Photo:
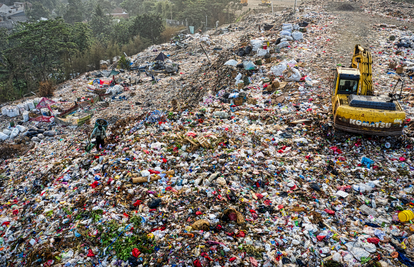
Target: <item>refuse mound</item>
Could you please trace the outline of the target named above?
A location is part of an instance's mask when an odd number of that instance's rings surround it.
[[[154,46],[131,58],[136,72],[125,70],[114,75],[110,69],[91,75],[72,79],[50,99],[33,98],[4,107],[0,119],[0,156],[11,159],[0,161],[0,266],[78,266],[81,262],[88,266],[198,266],[330,266],[414,266],[414,211],[414,189],[412,185],[414,152],[414,98],[410,89],[401,91],[404,99],[400,104],[405,111],[404,135],[397,137],[365,136],[336,131],[333,126],[328,88],[331,84],[329,68],[335,66],[340,55],[334,47],[346,41],[354,28],[347,29],[342,35],[335,34],[345,22],[333,13],[322,12],[319,6],[296,13],[295,24],[280,19],[293,16],[290,10],[279,16],[262,13],[220,30],[216,35],[183,35],[177,42]],[[372,32],[372,39],[380,42],[369,49],[380,57],[373,65],[382,76],[376,89],[388,92],[397,68],[412,72],[412,67],[400,64],[413,59],[414,38],[403,30],[393,28],[395,55],[382,53],[389,50],[390,27],[378,25]],[[151,69],[162,50],[172,62],[181,62],[179,74],[164,73],[144,74]],[[103,148],[84,149],[94,140],[93,129],[101,123],[107,125]],[[348,3],[356,10],[340,15],[344,17],[366,17],[355,3]],[[328,2],[331,11],[346,3]],[[358,123],[378,128],[381,124],[358,121]],[[328,38],[334,45],[330,48],[325,45]],[[356,32],[369,32],[364,27]],[[268,31],[266,25],[275,25]]]
[[[352,5],[348,4],[344,4],[340,6],[336,9],[339,11],[354,11],[355,9]]]
[[[4,159],[2,160],[13,158],[21,155],[28,151],[28,150],[32,148],[30,147],[18,144],[6,144],[0,146],[0,159]]]

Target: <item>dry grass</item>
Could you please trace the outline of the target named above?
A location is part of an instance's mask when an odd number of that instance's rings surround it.
[[[39,95],[42,97],[53,96],[54,91],[54,87],[52,82],[50,81],[39,82]]]
[[[167,26],[163,32],[161,33],[160,38],[161,43],[169,42],[171,38],[175,35],[180,31],[186,28],[183,26],[175,27]]]

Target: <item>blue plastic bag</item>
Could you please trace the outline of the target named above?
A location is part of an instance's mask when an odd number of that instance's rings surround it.
[[[370,168],[373,163],[374,165],[374,161],[366,157],[363,157],[361,161],[361,164],[365,165],[367,168]]]

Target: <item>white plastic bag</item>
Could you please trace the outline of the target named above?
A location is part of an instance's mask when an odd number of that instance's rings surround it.
[[[257,56],[265,56],[267,54],[268,50],[266,49],[258,49],[257,52]]]
[[[281,76],[283,75],[283,71],[286,70],[287,66],[285,61],[281,62],[281,63],[277,65],[272,67],[271,70],[275,76]]]
[[[250,43],[252,46],[252,51],[257,51],[262,45],[263,41],[258,39],[254,39],[250,41]]]
[[[12,133],[11,132],[9,129],[4,129],[3,132],[5,134],[8,136]]]
[[[27,128],[21,125],[17,125],[16,128],[18,128],[19,132],[23,133],[24,132],[28,129]]]
[[[26,110],[33,110],[35,107],[33,101],[29,101],[31,100],[27,101],[24,103],[25,105]]]
[[[0,140],[4,141],[5,140],[9,138],[9,136],[5,134],[0,132]]]
[[[18,136],[19,132],[19,129],[17,128],[13,128],[12,132],[11,133],[10,138],[13,139]]]
[[[288,29],[292,29],[293,27],[291,23],[283,23],[282,26],[282,30]]]
[[[230,60],[228,60],[228,61],[224,63],[224,65],[233,66],[237,66],[238,62],[236,60],[232,59]]]
[[[341,262],[342,261],[342,257],[340,253],[336,252],[334,252],[332,259],[337,262]]]
[[[242,77],[242,75],[240,72],[235,78],[236,82],[235,83],[237,87],[238,83],[243,83],[242,79],[241,81]]]
[[[280,35],[283,36],[291,36],[292,33],[289,31],[284,30],[280,32]]]
[[[300,32],[295,31],[295,32],[292,33],[292,36],[294,40],[302,40],[303,38],[303,34]]]
[[[25,111],[24,113],[23,111],[23,121],[25,122],[29,121],[29,112]]]
[[[245,61],[247,62],[243,62],[244,69],[247,70],[254,70],[256,67],[254,63],[250,61]]]
[[[300,81],[301,77],[300,71],[295,68],[291,68],[291,71],[293,72],[290,72],[284,76],[287,81]]]
[[[24,104],[17,104],[17,108],[18,108],[20,112],[22,112],[26,110],[26,105]]]
[[[290,26],[283,26],[282,29],[282,31],[290,31],[291,32],[292,31],[292,27]]]
[[[7,110],[7,116],[11,117],[15,117],[19,115],[20,114],[19,109],[17,106],[12,106],[14,107],[9,107]]]

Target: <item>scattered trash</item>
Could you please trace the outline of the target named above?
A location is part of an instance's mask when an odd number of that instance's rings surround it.
[[[131,70],[115,70],[116,62],[107,69],[88,73],[59,86],[52,98],[28,98],[2,106],[0,141],[0,263],[4,266],[241,266],[390,266],[412,265],[414,259],[413,166],[413,83],[408,77],[414,70],[411,31],[402,24],[409,21],[407,3],[396,3],[392,12],[382,1],[368,4],[357,3],[365,9],[341,2],[333,9],[345,11],[332,13],[320,3],[301,5],[293,18],[289,9],[273,15],[265,13],[247,15],[237,23],[202,33],[183,35],[179,41],[153,46],[130,58]],[[330,94],[332,88],[329,63],[349,65],[341,52],[343,41],[337,32],[344,20],[341,13],[373,14],[391,20],[391,13],[400,11],[396,25],[368,26],[375,29],[370,48],[375,56],[375,89],[378,94],[390,93],[389,87],[396,84],[397,67],[406,80],[402,93],[401,105],[407,113],[403,136],[397,138],[354,135],[334,130]],[[103,125],[108,136],[100,152],[88,139],[96,125]]]

